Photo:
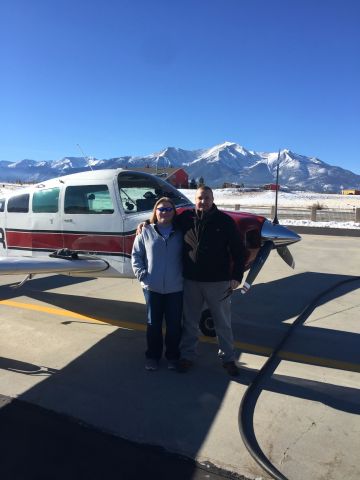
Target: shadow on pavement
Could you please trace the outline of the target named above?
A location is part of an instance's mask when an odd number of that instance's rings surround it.
[[[88,480],[109,479],[138,480],[143,478],[165,480],[169,479],[176,480],[219,480],[225,478],[221,473],[217,474],[215,469],[201,468],[193,461],[167,452],[162,449],[133,443],[102,432],[68,417],[19,400],[10,400],[0,395],[0,421],[3,433],[0,438],[1,464],[1,480],[38,480],[42,479],[61,480],[65,479],[72,480],[86,479]]]
[[[145,372],[143,368],[145,336],[137,331],[117,329],[106,336],[59,371],[53,374],[20,396],[20,400],[70,416],[78,421],[91,425],[90,429],[77,433],[79,425],[75,422],[62,430],[63,420],[50,414],[42,421],[37,422],[37,408],[27,404],[21,413],[9,402],[0,411],[2,422],[7,428],[7,434],[2,436],[2,455],[6,454],[8,468],[14,468],[14,476],[8,478],[83,478],[112,478],[137,479],[145,476],[149,478],[196,479],[212,477],[198,477],[195,463],[187,463],[185,474],[177,477],[178,468],[175,457],[171,457],[171,465],[166,469],[166,456],[160,451],[158,459],[149,459],[140,445],[155,445],[194,459],[202,448],[217,418],[228,391],[230,381],[216,358],[216,345],[201,344],[199,361],[194,370],[185,375],[169,372],[163,364],[158,372]],[[309,272],[259,286],[247,295],[234,298],[233,309],[239,308],[248,321],[254,318],[257,324],[281,325],[284,320],[297,316],[317,292],[346,277]],[[296,378],[273,375],[264,386],[269,391],[320,402],[342,411],[359,414],[359,403],[356,389]],[[106,317],[109,321],[121,318],[141,322],[145,311],[143,305],[132,303],[36,291],[23,286],[16,295],[25,295],[84,315]],[[243,368],[238,383],[246,385],[253,379],[257,372]],[[128,453],[126,442],[105,434],[113,434],[123,439],[130,438],[139,445],[135,453]],[[358,340],[359,335],[339,331],[335,333],[344,344],[354,337]],[[352,284],[338,292],[333,292],[326,301],[332,300],[358,287]],[[24,415],[27,431],[23,432],[19,415]],[[40,439],[36,436],[39,422],[44,430]],[[11,359],[5,359],[2,364],[7,368],[11,367]],[[23,477],[26,466],[34,469],[27,476]],[[9,460],[14,452],[17,459],[14,464]],[[2,296],[12,293],[1,287]],[[74,335],[81,335],[81,330],[74,330]],[[153,468],[156,474],[146,475]],[[284,297],[291,299],[284,305]],[[71,324],[63,328],[73,328]],[[237,423],[237,415],[232,420]]]
[[[29,375],[46,376],[51,375],[58,372],[58,370],[44,366],[41,366],[30,363],[4,357],[0,357],[0,369],[7,370],[23,374]]]

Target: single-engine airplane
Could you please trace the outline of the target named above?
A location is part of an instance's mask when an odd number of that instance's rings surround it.
[[[131,253],[137,225],[148,218],[157,199],[165,195],[173,200],[178,212],[193,207],[192,203],[172,185],[160,178],[149,174],[125,169],[107,169],[81,172],[53,179],[0,196],[0,275],[21,274],[27,275],[19,286],[37,274],[55,273],[76,276],[133,278],[131,263]],[[300,240],[301,236],[278,224],[276,214],[273,223],[262,216],[236,211],[228,211],[238,228],[247,253],[246,267],[249,271],[241,290],[243,294],[250,288],[272,249],[276,249],[280,255],[289,266],[294,267],[294,261],[287,246]],[[200,327],[203,333],[213,337],[214,331],[209,313],[202,316]]]

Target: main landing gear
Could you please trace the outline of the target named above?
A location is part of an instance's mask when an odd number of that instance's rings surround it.
[[[202,312],[199,324],[200,331],[206,336],[211,337],[216,337],[216,333],[213,320],[211,313],[209,309],[207,309]]]

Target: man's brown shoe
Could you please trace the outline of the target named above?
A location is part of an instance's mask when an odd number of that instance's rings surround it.
[[[227,372],[230,376],[235,377],[239,375],[240,371],[234,361],[231,361],[223,363],[223,367],[225,368]]]
[[[193,367],[193,363],[192,361],[185,358],[180,358],[176,366],[176,371],[180,373],[186,373],[189,369]]]

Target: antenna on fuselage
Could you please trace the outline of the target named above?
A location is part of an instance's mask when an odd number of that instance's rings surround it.
[[[89,157],[85,155],[85,154],[80,145],[78,143],[77,146],[85,159],[86,159],[88,167],[91,169],[89,170],[93,170],[89,162]]]
[[[276,183],[275,190],[276,188],[275,201],[275,205],[274,218],[272,223],[275,224],[279,224],[278,215],[277,217],[278,205],[278,201],[279,181],[279,168],[280,154],[280,150],[279,148],[277,160],[276,175]]]

